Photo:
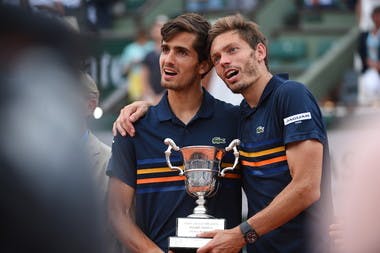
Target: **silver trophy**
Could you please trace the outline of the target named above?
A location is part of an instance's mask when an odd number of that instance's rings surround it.
[[[224,229],[225,223],[225,219],[217,219],[207,213],[205,205],[207,197],[211,197],[216,193],[218,184],[217,180],[218,176],[223,177],[227,171],[233,170],[237,166],[239,158],[239,152],[236,147],[241,143],[238,139],[234,139],[225,149],[219,149],[213,146],[206,146],[198,145],[179,148],[171,138],[165,138],[164,143],[169,146],[165,152],[166,161],[170,169],[179,171],[179,175],[185,175],[185,184],[187,193],[192,196],[197,198],[196,202],[197,206],[194,209],[193,213],[186,218],[177,218],[177,237],[169,237],[169,246],[171,249],[186,248],[199,248],[212,239],[204,238],[197,238],[196,235],[202,232],[218,229]],[[183,157],[184,163],[183,169],[172,165],[170,159],[172,150],[181,152]],[[235,158],[233,166],[221,169],[221,161],[225,153],[232,150]]]

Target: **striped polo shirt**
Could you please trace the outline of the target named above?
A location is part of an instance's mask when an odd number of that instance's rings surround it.
[[[243,178],[243,186],[248,198],[248,218],[268,206],[275,197],[288,185],[291,180],[286,154],[286,145],[293,142],[314,139],[324,144],[323,189],[321,195],[321,199],[299,215],[279,228],[259,238],[257,242],[249,246],[249,252],[313,252],[307,250],[309,234],[309,224],[318,225],[325,224],[324,218],[320,213],[316,212],[317,206],[326,200],[328,204],[327,209],[331,206],[330,179],[330,169],[328,165],[328,152],[327,137],[320,109],[315,99],[303,84],[288,80],[283,76],[275,75],[265,88],[257,106],[252,109],[244,99],[241,105],[242,114],[239,134],[241,141],[240,156]],[[328,239],[328,232],[318,240],[322,246]]]
[[[224,149],[237,135],[239,112],[239,108],[213,98],[205,89],[204,98],[200,109],[191,121],[186,125],[179,120],[172,112],[169,106],[166,94],[157,106],[150,107],[146,115],[135,124],[136,134],[133,138],[129,137],[115,136],[112,148],[112,155],[107,174],[118,178],[136,190],[136,222],[145,234],[164,250],[167,251],[168,245],[168,237],[175,235],[177,217],[185,217],[192,213],[195,206],[195,199],[186,193],[184,177],[179,175],[178,171],[171,170],[166,163],[164,152],[168,147],[164,144],[164,138],[171,138],[179,148],[195,145],[206,145]],[[240,168],[230,172],[223,178],[218,179],[218,192],[211,198],[207,199],[206,206],[209,215],[219,218],[226,218],[226,228],[234,227],[241,222],[241,181]],[[172,151],[170,160],[173,166],[183,166],[183,160],[181,152]],[[227,152],[222,161],[222,166],[232,165],[233,159],[233,153]]]

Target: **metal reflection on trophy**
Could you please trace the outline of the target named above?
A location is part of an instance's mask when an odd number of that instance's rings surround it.
[[[185,184],[187,193],[193,197],[197,198],[196,202],[197,206],[194,209],[193,213],[186,218],[177,218],[177,237],[169,237],[169,247],[173,249],[176,248],[198,248],[207,243],[211,239],[203,238],[196,238],[196,234],[217,229],[224,229],[225,219],[215,219],[212,215],[207,213],[206,204],[206,198],[210,198],[216,193],[218,186],[218,176],[223,177],[227,171],[233,170],[238,165],[239,154],[237,147],[241,142],[237,139],[233,140],[224,150],[213,146],[206,146],[198,145],[179,148],[172,139],[167,138],[163,141],[168,147],[165,153],[166,161],[170,169],[179,171],[179,175],[185,175]],[[173,166],[170,160],[172,150],[181,152],[183,157],[184,164],[183,169],[177,166]],[[234,158],[234,162],[231,167],[221,168],[221,162],[225,153],[233,150]]]

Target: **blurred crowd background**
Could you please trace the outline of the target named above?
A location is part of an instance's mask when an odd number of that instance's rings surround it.
[[[46,15],[62,17],[77,27],[80,33],[90,38],[86,48],[89,52],[86,64],[87,71],[98,85],[100,92],[99,108],[95,112],[96,119],[92,123],[93,127],[102,130],[109,130],[113,121],[123,105],[138,99],[157,101],[162,92],[157,81],[157,67],[152,64],[156,58],[152,52],[156,51],[158,56],[159,50],[155,45],[160,41],[159,26],[168,19],[184,12],[198,12],[204,14],[211,22],[221,16],[239,12],[258,23],[269,39],[270,70],[274,73],[288,72],[292,78],[307,84],[325,110],[328,124],[333,123],[335,116],[345,114],[358,104],[358,81],[362,68],[357,48],[360,32],[370,29],[373,25],[371,19],[371,11],[378,1],[374,0],[367,1],[329,0],[320,1],[312,0],[229,0],[106,0],[60,0],[2,0],[1,2],[19,6],[33,12],[40,12]],[[240,96],[230,95],[218,78],[212,73],[203,83],[216,97],[229,100],[237,105],[241,100]]]
[[[76,70],[87,73],[97,87],[89,92],[97,98],[89,106],[92,115],[86,118],[86,126],[106,144],[112,145],[112,124],[123,106],[133,101],[143,99],[158,102],[163,92],[159,84],[159,69],[158,62],[161,25],[169,19],[185,12],[200,12],[212,22],[219,17],[239,12],[257,23],[269,39],[270,69],[272,73],[289,73],[291,78],[306,84],[318,100],[323,112],[328,129],[333,160],[336,196],[340,196],[340,182],[350,176],[355,167],[352,161],[357,148],[352,145],[363,145],[363,151],[376,134],[370,119],[378,119],[380,104],[380,10],[374,12],[380,4],[380,0],[199,0],[0,0],[0,70],[2,115],[1,134],[1,198],[10,209],[1,215],[7,220],[0,227],[13,232],[8,236],[13,240],[20,236],[19,231],[27,232],[40,222],[45,223],[50,217],[54,222],[54,215],[44,211],[53,209],[59,217],[68,213],[73,214],[69,218],[83,221],[73,224],[63,220],[55,234],[48,230],[42,230],[39,239],[52,237],[59,238],[70,233],[68,240],[76,240],[77,249],[61,247],[62,252],[97,252],[97,245],[87,245],[100,237],[89,224],[95,224],[98,214],[89,215],[88,210],[97,210],[97,201],[91,202],[92,187],[88,177],[92,172],[85,169],[87,160],[81,156],[78,132],[83,131],[83,113],[76,97],[84,92],[77,85],[81,79]],[[212,70],[202,84],[216,97],[238,105],[243,97],[231,93]],[[31,205],[37,205],[45,212],[38,214],[33,222],[26,218],[18,228],[12,221],[20,219]],[[347,140],[368,128],[374,133],[352,143]],[[24,184],[22,175],[25,168],[35,168],[35,173],[27,172],[29,184]],[[38,196],[44,201],[39,201],[30,189],[43,191],[49,189],[48,195]],[[11,245],[4,244],[5,249],[17,249],[18,244],[11,240]],[[66,188],[68,183],[72,183],[72,175],[76,175],[76,187]],[[89,233],[87,238],[78,239],[87,225]],[[52,207],[48,199],[58,199],[61,203]],[[31,247],[37,247],[39,240],[29,242]],[[60,195],[62,188],[66,192],[77,194]],[[22,168],[22,172],[3,168]],[[86,201],[78,203],[77,197],[83,197]],[[376,151],[376,144],[368,146]],[[29,201],[19,202],[17,198]]]

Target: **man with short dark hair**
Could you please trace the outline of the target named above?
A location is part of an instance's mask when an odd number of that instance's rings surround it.
[[[203,17],[197,14],[185,14],[177,17],[165,24],[161,30],[162,37],[160,61],[161,77],[161,85],[168,90],[157,106],[150,107],[145,117],[136,123],[137,134],[133,137],[117,135],[112,146],[112,154],[107,175],[111,176],[109,190],[109,216],[115,232],[120,241],[133,252],[168,252],[168,238],[175,235],[176,229],[176,218],[190,216],[195,206],[195,200],[186,193],[184,176],[179,176],[177,171],[173,171],[167,166],[164,153],[167,147],[164,143],[164,139],[168,137],[174,140],[179,147],[198,145],[214,146],[218,148],[225,148],[236,136],[237,131],[238,108],[215,99],[201,86],[201,80],[209,71],[211,67],[207,52],[207,38],[210,25]],[[218,218],[226,218],[226,228],[231,228],[241,223],[241,182],[238,170],[227,173],[225,177],[218,179],[220,185],[218,190],[214,196],[208,200],[206,205],[210,214]],[[175,165],[181,165],[181,160],[179,156],[175,156]],[[226,159],[226,163],[233,160]],[[219,142],[214,142],[217,137]]]

